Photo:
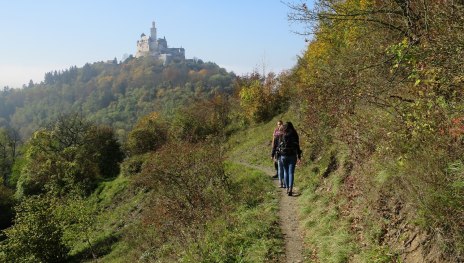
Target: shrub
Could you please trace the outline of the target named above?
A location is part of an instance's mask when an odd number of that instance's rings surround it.
[[[221,139],[226,127],[229,122],[230,103],[225,96],[218,95],[208,100],[198,100],[193,103],[192,104],[178,110],[172,122],[171,133],[176,138],[194,143],[213,137]]]
[[[146,206],[142,215],[142,229],[153,229],[153,231],[142,231],[136,240],[150,240],[151,244],[148,248],[145,244],[138,243],[138,248],[144,251],[144,257],[153,259],[162,256],[161,247],[174,240],[185,242],[186,238],[199,233],[204,226],[204,222],[223,212],[230,197],[227,193],[228,179],[225,173],[219,147],[215,145],[184,143],[170,143],[151,154],[143,165],[141,173],[133,178],[137,186],[151,190],[150,202]]]
[[[165,125],[157,113],[152,113],[140,119],[134,128],[129,134],[125,147],[126,150],[130,156],[146,153],[152,151],[154,151],[163,145],[167,140],[167,130]]]
[[[62,262],[66,261],[67,255],[69,249],[62,240],[63,230],[60,226],[55,213],[55,209],[56,201],[49,197],[33,196],[22,201],[16,208],[15,224],[10,228],[5,231],[7,238],[8,238],[2,248],[9,262]]]

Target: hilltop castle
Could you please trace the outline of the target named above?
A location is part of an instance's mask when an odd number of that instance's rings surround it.
[[[184,48],[168,48],[167,42],[165,37],[157,39],[157,30],[155,26],[155,22],[152,22],[151,33],[149,37],[142,33],[140,40],[137,41],[137,51],[135,57],[137,58],[145,56],[152,56],[157,58],[161,60],[166,64],[172,61],[181,61],[185,60],[185,52]]]

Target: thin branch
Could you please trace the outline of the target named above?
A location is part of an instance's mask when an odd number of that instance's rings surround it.
[[[397,95],[391,95],[388,97],[397,99],[403,102],[414,103],[415,101],[411,99],[407,99]]]

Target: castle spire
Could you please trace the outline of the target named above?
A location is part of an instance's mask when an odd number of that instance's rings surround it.
[[[154,22],[153,20],[152,25],[150,38],[151,36],[152,40],[156,41],[157,39],[157,32],[155,24],[155,20]]]

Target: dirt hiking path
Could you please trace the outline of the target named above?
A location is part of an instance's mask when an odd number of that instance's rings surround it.
[[[303,241],[302,232],[299,228],[298,211],[297,207],[298,197],[299,194],[294,187],[294,191],[293,196],[288,196],[285,188],[279,188],[281,192],[280,195],[281,195],[279,212],[280,224],[284,238],[285,242],[286,262],[290,263],[298,263],[303,262]],[[278,180],[274,180],[276,187],[280,187]]]
[[[297,188],[294,188],[293,196],[288,196],[285,188],[280,188],[280,184],[277,179],[274,179],[274,185],[278,188],[280,193],[279,208],[279,221],[285,243],[285,258],[284,262],[291,263],[304,263],[303,250],[303,241],[302,232],[299,228],[298,212],[297,205],[299,193]],[[263,171],[271,177],[275,174],[275,171],[271,168],[253,165],[241,162],[242,165],[255,169]]]

